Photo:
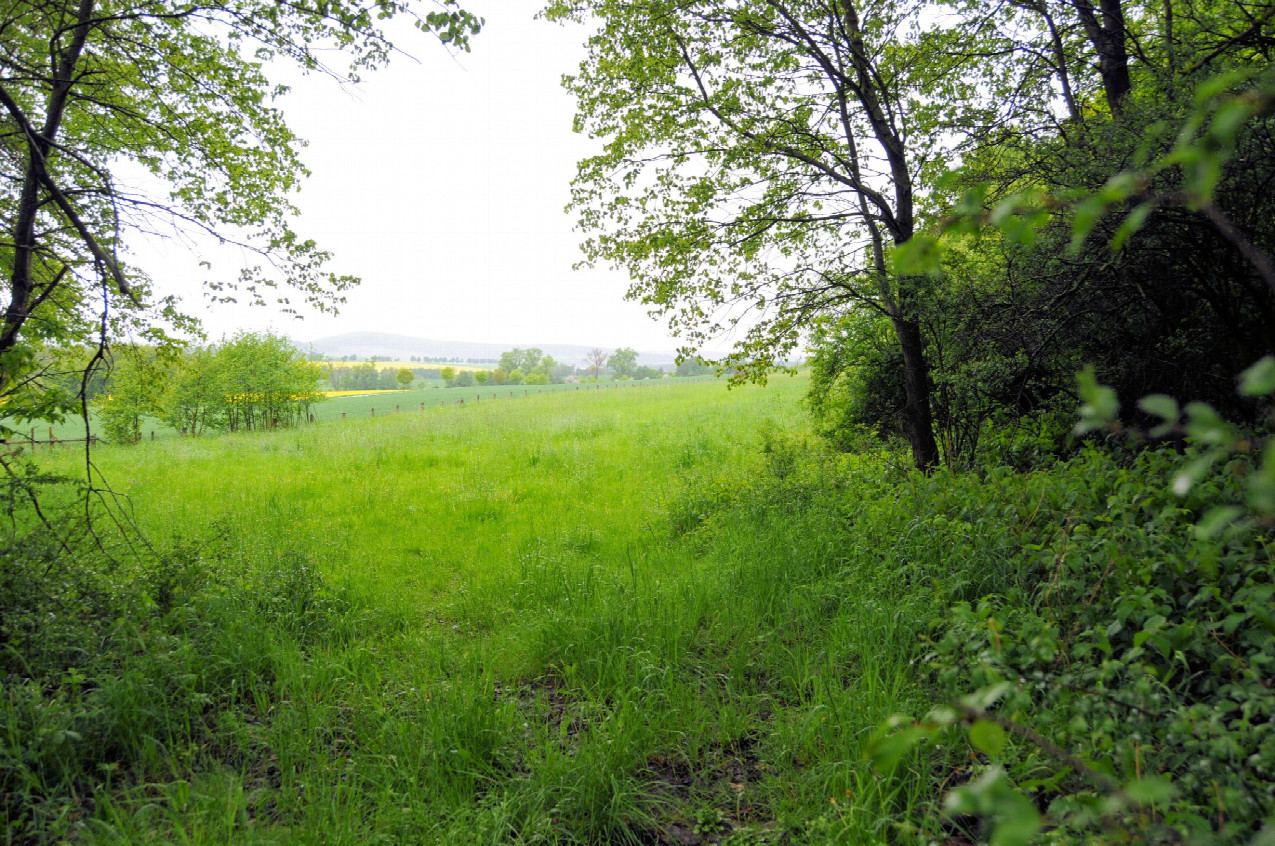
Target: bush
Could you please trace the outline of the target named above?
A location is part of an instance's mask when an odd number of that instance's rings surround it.
[[[247,754],[225,725],[263,720],[280,656],[353,635],[353,607],[347,596],[324,585],[312,561],[285,553],[269,566],[248,570],[218,546],[178,543],[144,561],[127,557],[128,547],[109,548],[82,531],[57,535],[42,525],[15,536],[0,551],[0,675],[0,806],[11,842],[62,842],[116,786],[174,777],[208,762],[241,759]]]

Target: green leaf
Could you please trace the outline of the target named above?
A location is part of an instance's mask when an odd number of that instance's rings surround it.
[[[1144,396],[1138,402],[1138,407],[1145,412],[1168,422],[1176,423],[1180,415],[1180,411],[1177,401],[1170,396],[1159,394]]]
[[[1163,776],[1150,776],[1132,782],[1124,786],[1124,793],[1137,804],[1154,806],[1166,803],[1176,795],[1176,789],[1168,778]]]
[[[941,253],[938,239],[924,234],[915,236],[906,242],[895,247],[890,253],[894,271],[901,276],[918,276],[938,272],[941,268]]]
[[[1093,368],[1089,366],[1077,374],[1078,392],[1082,401],[1082,405],[1079,412],[1080,420],[1075,427],[1076,434],[1081,435],[1094,430],[1103,428],[1115,420],[1119,410],[1119,401],[1113,388],[1099,384]]]
[[[1141,203],[1130,211],[1113,234],[1109,245],[1112,252],[1118,252],[1130,238],[1142,228],[1154,207],[1151,203]]]
[[[1185,496],[1209,471],[1220,455],[1217,451],[1211,450],[1192,461],[1176,474],[1172,483],[1172,491],[1179,496]]]
[[[1195,527],[1196,535],[1203,539],[1209,539],[1215,537],[1242,516],[1244,509],[1238,506],[1216,506],[1208,509]]]
[[[997,817],[990,841],[991,846],[1027,846],[1040,830],[1041,820],[1039,812],[1027,797],[1014,793],[1012,797],[1007,797],[996,804]]]
[[[884,773],[892,772],[898,764],[902,757],[932,734],[932,730],[918,725],[912,725],[892,732],[880,738],[870,745],[869,753],[874,767]]]
[[[993,758],[999,757],[1004,747],[1007,735],[1005,729],[996,723],[984,720],[979,720],[970,726],[968,734],[971,743],[975,748]]]
[[[1275,391],[1275,358],[1269,355],[1260,359],[1241,374],[1239,392],[1247,396],[1267,396]]]
[[[1187,417],[1186,431],[1189,437],[1208,444],[1228,448],[1233,447],[1239,438],[1239,434],[1234,425],[1222,418],[1214,408],[1206,403],[1194,402],[1188,404],[1185,409]]]

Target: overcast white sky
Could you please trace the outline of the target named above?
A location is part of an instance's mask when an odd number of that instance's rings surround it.
[[[641,305],[623,300],[628,276],[608,269],[574,271],[581,234],[573,232],[574,216],[564,213],[576,162],[598,143],[572,132],[573,100],[559,87],[562,74],[573,72],[583,55],[584,29],[534,20],[535,4],[479,2],[464,5],[487,19],[483,32],[472,41],[472,53],[452,55],[429,36],[409,29],[395,42],[417,60],[401,56],[354,88],[320,76],[284,80],[294,88],[281,105],[292,128],[310,143],[303,156],[312,173],[296,200],[302,212],[296,229],[335,255],[334,270],[363,278],[338,317],[307,313],[301,322],[270,309],[221,306],[199,310],[212,339],[239,328],[276,329],[302,342],[343,332],[380,331],[437,339],[517,344],[565,343],[671,351],[678,345]],[[175,246],[152,245],[144,248],[141,263],[179,289],[191,292],[204,273]],[[186,294],[186,306],[194,307],[198,294]]]

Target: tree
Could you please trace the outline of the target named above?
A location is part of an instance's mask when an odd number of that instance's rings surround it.
[[[118,444],[132,444],[141,439],[141,424],[144,417],[159,414],[163,364],[158,361],[154,350],[134,347],[124,347],[113,358],[107,393],[98,399],[98,414],[107,441]]]
[[[273,333],[253,333],[241,332],[220,346],[216,351],[226,406],[225,417],[230,431],[262,429],[294,425],[304,420],[313,404],[324,399],[318,389],[320,374],[318,366],[306,360],[289,340]]]
[[[198,348],[188,352],[175,367],[163,400],[166,421],[175,429],[197,436],[207,431],[225,428],[227,404],[223,364],[214,351],[206,348]],[[329,379],[336,379],[334,370]]]
[[[456,378],[457,372],[455,368],[450,366],[446,366],[440,369],[440,378],[450,387],[452,383]]]
[[[474,377],[476,382],[479,386],[483,386],[488,382],[492,375],[490,371],[485,371],[481,370],[474,373]]]
[[[606,364],[608,357],[607,353],[603,350],[599,348],[593,348],[586,354],[585,361],[586,368],[592,371],[593,378],[597,379],[601,370]]]
[[[415,380],[415,373],[410,369],[405,367],[399,369],[395,377],[397,383],[402,390],[407,390]]]
[[[619,348],[608,357],[606,364],[616,378],[632,378],[637,368],[637,350],[630,348]]]
[[[711,375],[715,372],[713,367],[698,357],[684,357],[677,365],[673,374],[678,377],[694,377],[707,375]]]
[[[924,296],[925,281],[890,265],[890,247],[910,242],[917,230],[918,189],[937,158],[960,142],[955,129],[996,123],[996,103],[964,67],[968,60],[948,29],[922,26],[924,1],[862,4],[855,0],[747,0],[743,3],[595,0],[552,3],[548,15],[599,25],[579,74],[565,80],[578,102],[577,126],[609,140],[603,153],[580,162],[571,201],[590,237],[583,245],[588,261],[619,263],[631,274],[630,296],[671,317],[671,326],[696,348],[748,319],[747,330],[724,361],[743,377],[761,378],[795,348],[813,317],[852,307],[868,307],[888,317],[899,345],[906,393],[905,428],[916,466],[929,469],[940,460],[930,412],[929,369],[917,305]]]
[[[0,393],[11,416],[38,405],[39,343],[104,344],[125,332],[162,344],[169,330],[195,328],[140,272],[123,261],[120,250],[136,233],[202,233],[260,256],[261,266],[208,282],[209,292],[225,301],[241,295],[260,303],[271,297],[287,312],[297,308],[278,286],[291,287],[303,303],[325,311],[334,308],[355,279],[326,272],[327,253],[291,230],[294,208],[287,198],[304,174],[297,140],[272,104],[274,91],[263,70],[264,57],[292,61],[306,70],[329,72],[315,48],[339,48],[350,60],[352,74],[382,64],[392,51],[377,22],[397,14],[415,15],[408,3],[395,0],[339,0],[319,5],[257,1],[203,5],[123,4],[109,0],[15,0],[0,10],[0,156],[6,164],[0,171],[0,267],[5,275],[0,334]],[[416,20],[443,40],[463,47],[480,22],[449,4]],[[168,189],[165,195],[148,194],[116,178],[120,168],[143,168]]]

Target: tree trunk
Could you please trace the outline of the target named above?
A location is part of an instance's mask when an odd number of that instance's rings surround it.
[[[891,315],[892,325],[903,355],[905,396],[904,419],[905,434],[910,444],[914,463],[918,470],[929,473],[939,465],[939,452],[935,437],[931,410],[928,367],[921,330],[918,322],[896,315]]]
[[[1131,90],[1132,85],[1128,65],[1128,57],[1125,45],[1127,34],[1120,0],[1099,0],[1100,21],[1090,0],[1078,0],[1075,6],[1088,37],[1099,59],[1099,71],[1103,84],[1105,95],[1113,116],[1120,117],[1123,111],[1123,99]]]

